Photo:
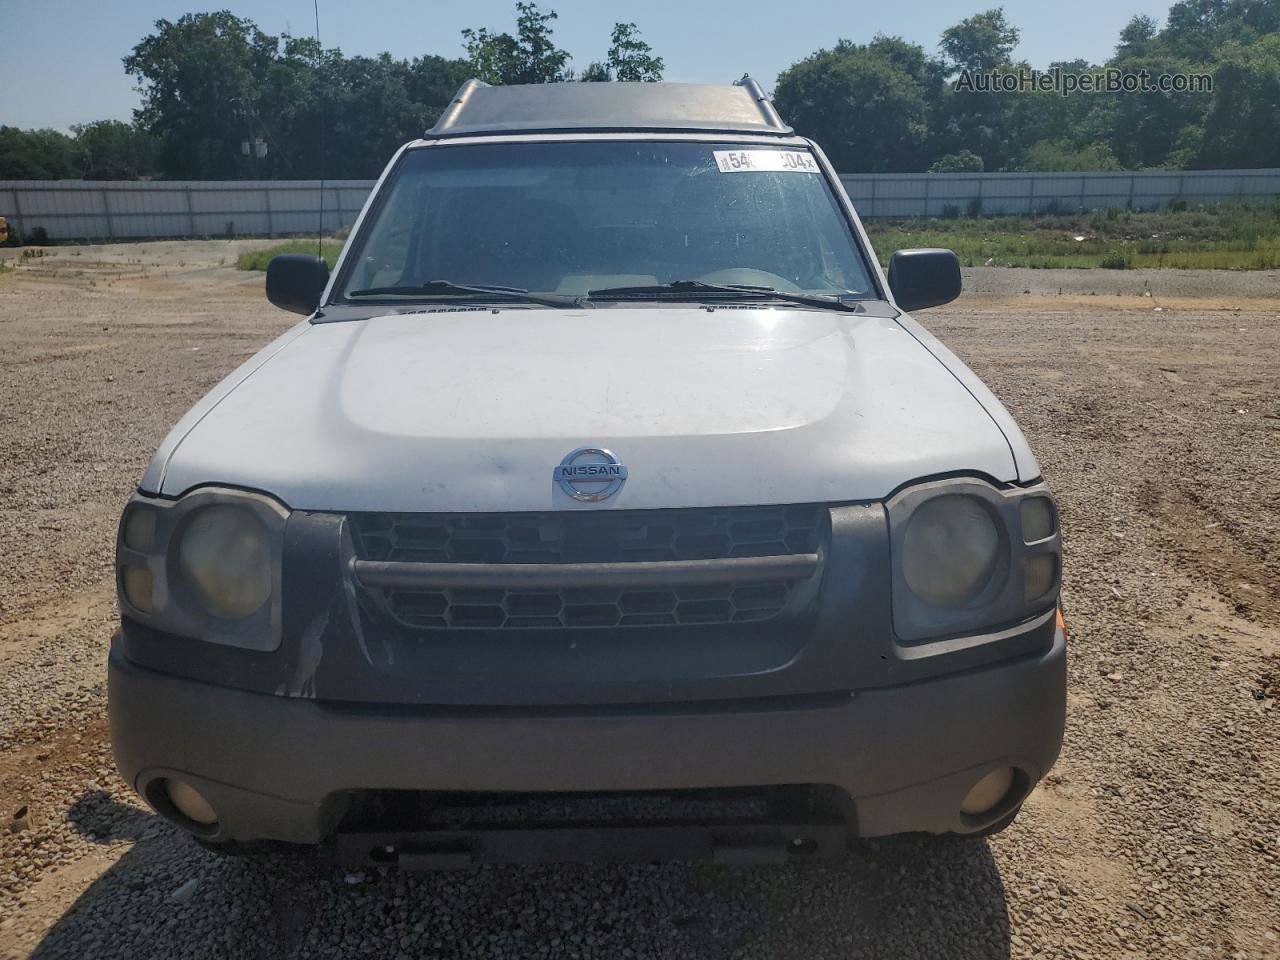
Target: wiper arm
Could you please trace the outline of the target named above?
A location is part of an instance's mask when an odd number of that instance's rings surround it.
[[[793,303],[830,309],[857,311],[863,309],[854,301],[847,301],[835,296],[786,292],[771,287],[740,284],[716,284],[695,280],[680,280],[665,284],[603,288],[588,291],[587,299],[630,298],[658,297],[713,293],[781,300]]]
[[[493,296],[563,308],[581,306],[580,298],[550,294],[535,294],[523,288],[495,285],[457,283],[447,280],[433,280],[421,284],[413,285],[396,285],[376,287],[348,292],[347,297],[403,296],[448,294]]]

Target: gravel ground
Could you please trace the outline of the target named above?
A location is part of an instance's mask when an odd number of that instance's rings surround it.
[[[342,874],[300,860],[226,861],[202,852],[143,808],[114,774],[106,739],[104,661],[114,613],[109,557],[117,512],[168,425],[227,370],[292,321],[261,299],[261,278],[228,268],[243,243],[218,241],[62,250],[0,275],[0,549],[9,560],[0,573],[0,957],[1039,957],[1280,958],[1280,710],[1280,293],[1275,274],[966,270],[972,294],[923,318],[973,365],[1020,419],[1060,500],[1067,543],[1065,600],[1072,629],[1070,714],[1063,758],[1008,832],[991,839],[872,843],[842,865],[738,869],[707,866],[488,868],[465,875]]]
[[[1258,298],[1271,299],[1280,298],[1280,271],[1219,272],[1200,270],[1165,270],[1045,269],[974,267],[961,270],[965,288],[970,294],[989,295],[1012,294],[1051,296],[1154,297],[1157,304],[1163,300],[1189,298],[1202,302],[1213,297],[1223,306]]]

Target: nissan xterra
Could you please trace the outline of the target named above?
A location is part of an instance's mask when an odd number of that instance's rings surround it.
[[[855,839],[914,832],[973,835],[1004,828],[1059,754],[1065,711],[1065,631],[1059,611],[1059,514],[1018,426],[977,376],[907,314],[957,297],[960,267],[949,250],[899,250],[883,273],[836,173],[815,143],[793,134],[752,80],[729,86],[573,83],[495,88],[469,81],[432,130],[396,153],[367,201],[332,272],[317,257],[278,256],[267,271],[268,298],[307,317],[229,375],[172,428],[123,512],[116,551],[121,625],[110,654],[110,718],[118,769],[156,811],[217,850],[265,840],[326,847],[344,862],[433,869],[499,861],[708,859],[744,863],[839,855]]]

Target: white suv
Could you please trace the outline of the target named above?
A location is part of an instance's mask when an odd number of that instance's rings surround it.
[[[345,862],[431,868],[499,861],[708,859],[751,861],[838,855],[857,836],[991,832],[1006,825],[1060,751],[1065,709],[1065,632],[1058,611],[1060,536],[1056,509],[1020,431],[993,395],[959,360],[904,312],[948,302],[960,293],[959,263],[949,250],[898,251],[883,274],[836,174],[817,146],[786,128],[754,81],[728,87],[614,83],[492,88],[472,80],[425,138],[401,148],[377,184],[332,274],[317,258],[279,257],[269,266],[267,297],[308,317],[232,373],[181,420],[161,446],[122,516],[117,550],[121,624],[109,662],[112,736],[120,772],[161,813],[221,850],[258,839],[326,846]]]

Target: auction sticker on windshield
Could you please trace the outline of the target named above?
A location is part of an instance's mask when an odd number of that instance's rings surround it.
[[[720,172],[784,172],[819,173],[819,168],[811,154],[801,151],[757,150],[736,150],[732,151],[712,151]]]

